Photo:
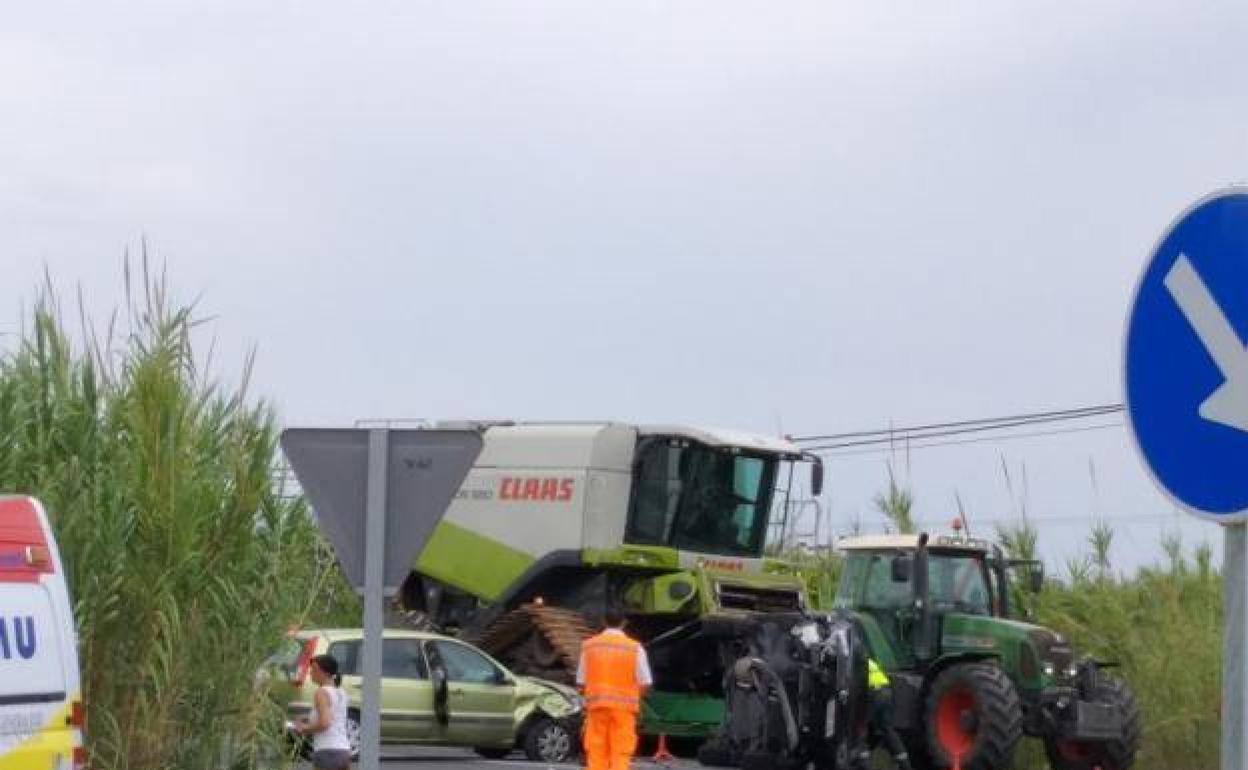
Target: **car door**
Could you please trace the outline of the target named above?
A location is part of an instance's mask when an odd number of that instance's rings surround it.
[[[495,663],[474,648],[453,640],[431,640],[426,644],[431,665],[442,665],[447,672],[449,719],[446,738],[453,744],[470,746],[503,746],[515,741],[515,684],[511,677]]]
[[[438,742],[446,740],[434,719],[432,684],[429,677],[419,638],[396,638],[383,640],[382,690],[383,729],[388,740],[406,742]]]
[[[421,740],[423,731],[419,729],[420,697],[420,675],[424,665],[417,640],[387,640],[383,641],[381,696],[381,737],[384,742],[403,742]],[[362,641],[357,639],[333,641],[326,651],[338,661],[343,690],[347,693],[350,709],[362,710],[363,692],[362,661]],[[424,684],[426,699],[425,711],[432,711],[432,689],[426,678]],[[409,655],[414,647],[419,664],[404,660],[404,645]]]

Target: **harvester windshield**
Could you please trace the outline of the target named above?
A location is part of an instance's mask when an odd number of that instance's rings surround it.
[[[642,443],[638,451],[638,476],[629,517],[627,541],[634,544],[665,545],[692,552],[745,557],[762,556],[779,461],[775,457],[707,447],[686,441],[655,439]]]

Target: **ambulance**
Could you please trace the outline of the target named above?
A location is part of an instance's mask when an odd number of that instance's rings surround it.
[[[81,697],[75,626],[62,562],[43,507],[36,499],[22,496],[0,496],[0,770],[80,770],[87,764],[83,738],[85,711]]]

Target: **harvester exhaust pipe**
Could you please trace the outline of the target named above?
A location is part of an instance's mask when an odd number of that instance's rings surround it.
[[[914,638],[914,656],[919,661],[929,661],[934,657],[932,620],[929,598],[928,545],[929,537],[928,533],[920,533],[913,563],[913,593],[917,632]]]

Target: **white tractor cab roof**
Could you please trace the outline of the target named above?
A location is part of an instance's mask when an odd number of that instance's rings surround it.
[[[912,551],[918,549],[920,534],[884,534],[882,535],[869,535],[842,539],[836,546],[843,551],[883,550],[898,551]],[[992,545],[987,541],[950,535],[942,535],[928,538],[929,549],[964,551],[970,553],[985,554],[991,551]]]
[[[62,562],[43,506],[33,498],[21,496],[0,496],[0,770],[16,770],[37,767],[80,768],[85,761],[81,731],[85,718],[79,692],[80,686],[75,627]]]

